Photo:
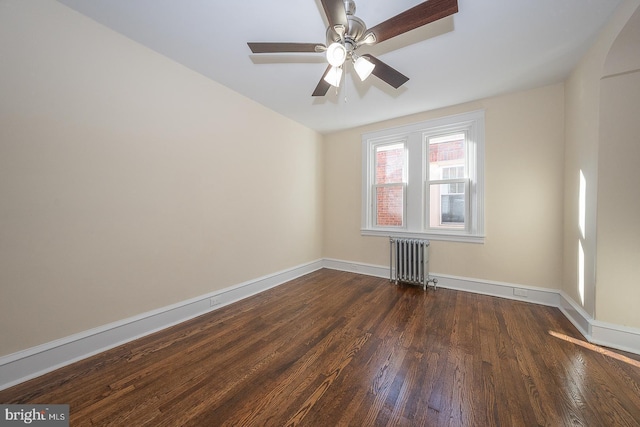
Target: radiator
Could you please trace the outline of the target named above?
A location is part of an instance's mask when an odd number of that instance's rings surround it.
[[[437,278],[429,278],[429,241],[421,239],[390,238],[390,281],[395,281],[396,284],[403,282],[421,285],[425,291],[429,283],[433,283],[434,289],[437,285]]]

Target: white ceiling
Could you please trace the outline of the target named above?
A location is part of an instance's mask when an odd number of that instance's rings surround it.
[[[370,52],[411,79],[397,91],[373,76],[361,83],[353,71],[348,73],[338,93],[332,87],[324,98],[311,98],[312,93],[326,67],[324,54],[303,54],[253,55],[245,42],[251,41],[304,42],[325,43],[326,21],[320,0],[271,1],[257,0],[57,0],[130,38],[312,129],[325,133],[469,101],[511,91],[526,89],[562,81],[578,61],[621,0],[458,0],[459,13],[369,48],[361,47],[359,53]],[[358,17],[371,27],[421,2],[417,0],[356,0]]]

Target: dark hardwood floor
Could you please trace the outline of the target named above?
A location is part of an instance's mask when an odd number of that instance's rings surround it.
[[[636,426],[640,425],[640,357],[589,345],[568,320],[555,308],[443,289],[424,291],[419,287],[391,284],[388,280],[323,269],[258,295],[0,392],[0,403],[70,403],[71,425],[160,426],[375,426],[380,425],[425,426]]]

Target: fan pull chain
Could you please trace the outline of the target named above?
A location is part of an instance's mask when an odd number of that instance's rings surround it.
[[[342,65],[341,64],[339,68],[340,68],[342,72],[340,77],[340,81],[338,82],[338,86],[335,86],[335,90],[336,96],[337,98],[339,95],[339,87],[342,83],[344,76],[344,66]]]

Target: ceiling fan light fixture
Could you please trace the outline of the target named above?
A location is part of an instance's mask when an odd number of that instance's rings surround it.
[[[342,75],[343,70],[339,67],[332,66],[326,74],[324,78],[325,81],[331,85],[335,87],[339,87]]]
[[[326,55],[328,61],[331,66],[336,67],[340,67],[345,61],[347,56],[347,52],[345,47],[341,43],[334,42],[327,48]]]
[[[363,57],[358,57],[354,63],[354,68],[359,77],[362,81],[366,80],[370,75],[375,67],[375,64]]]

